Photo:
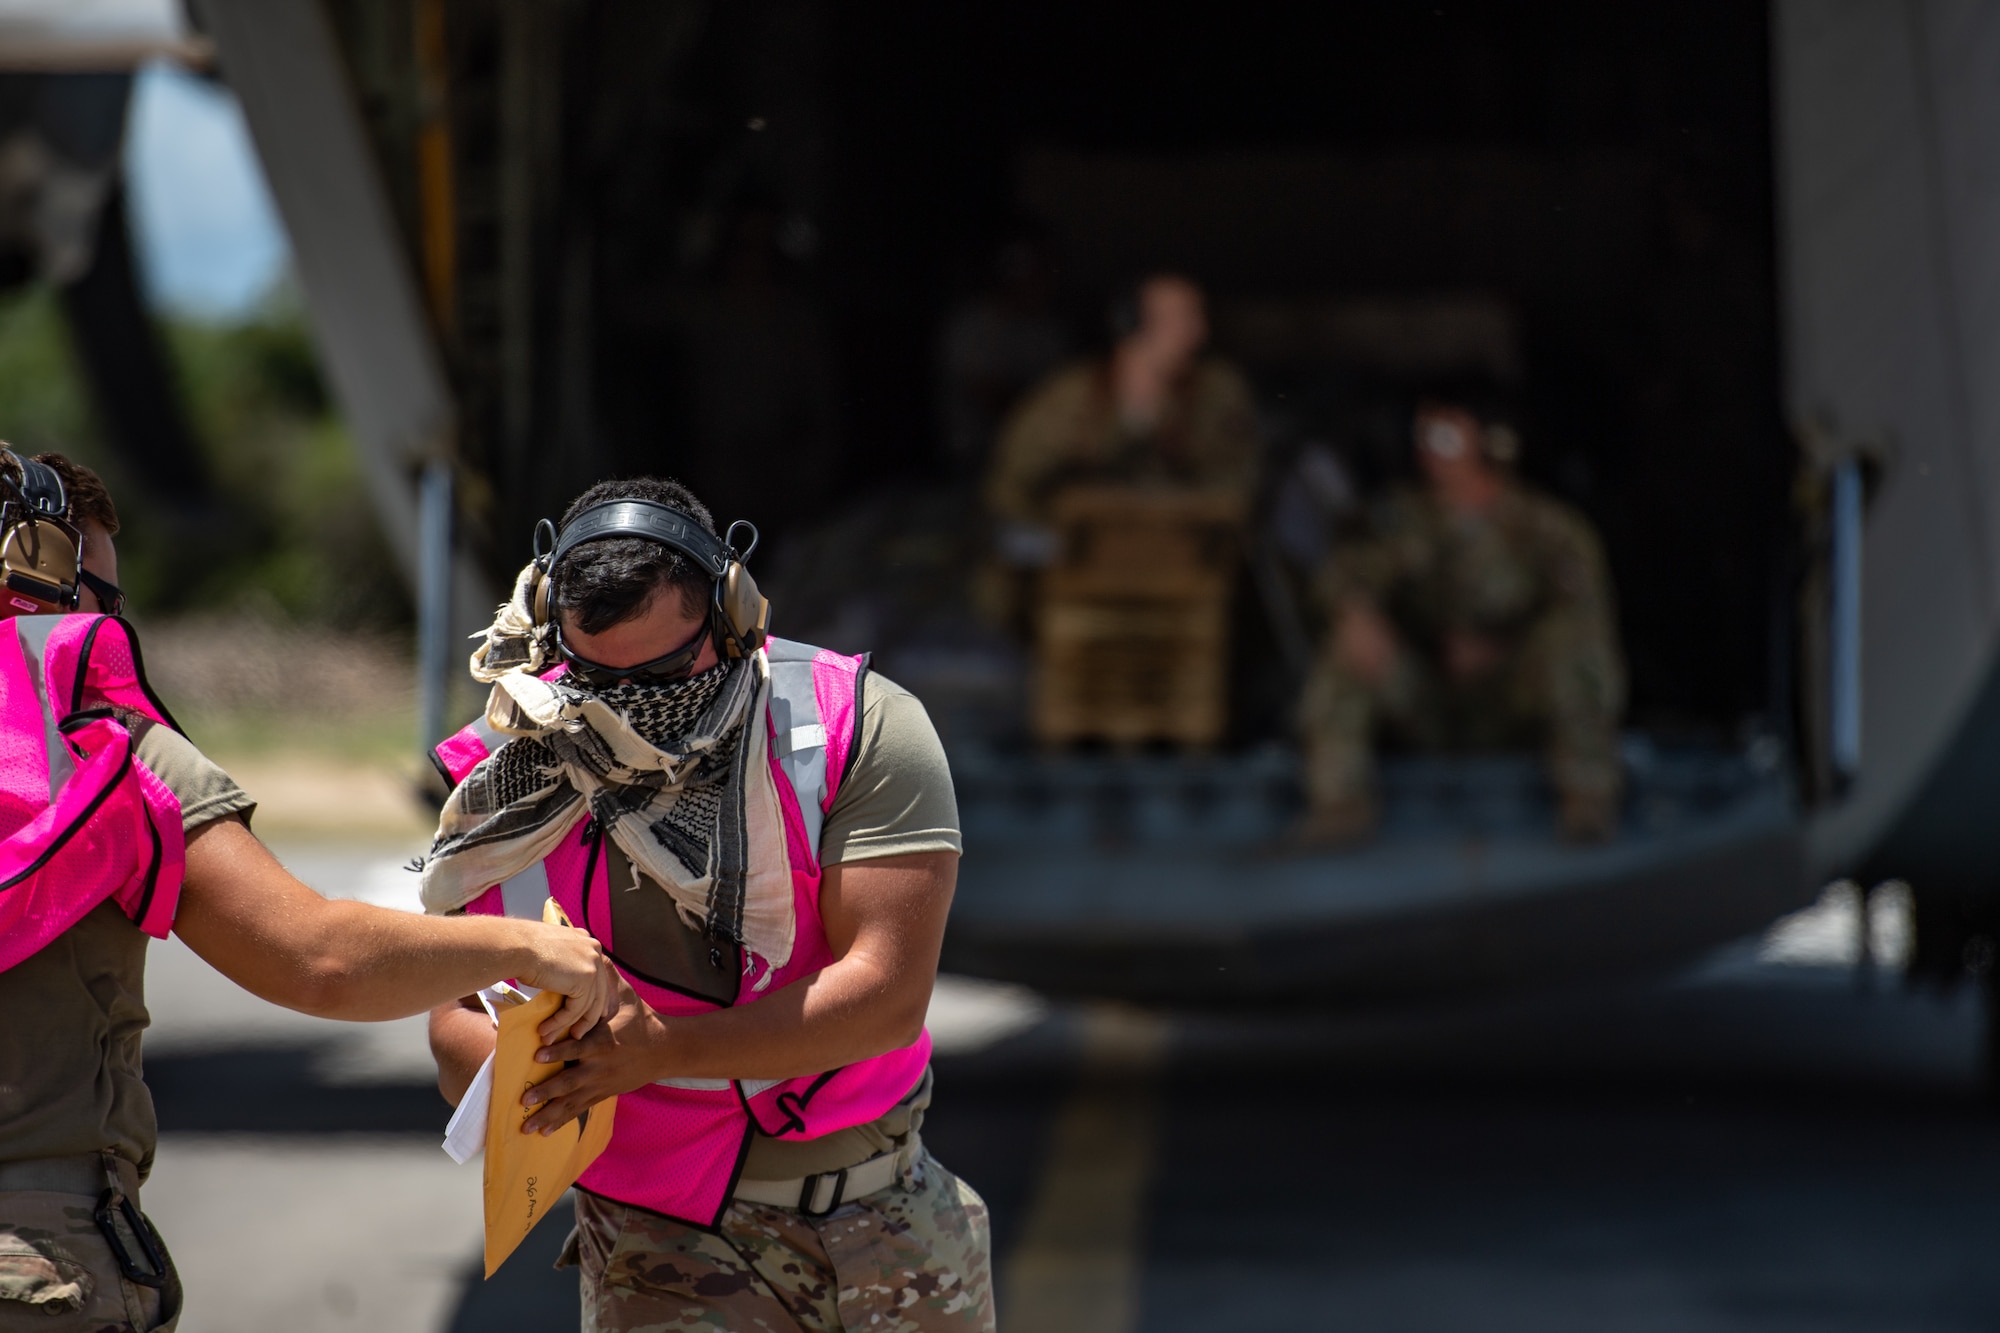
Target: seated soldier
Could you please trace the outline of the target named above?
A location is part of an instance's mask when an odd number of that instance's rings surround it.
[[[1516,447],[1512,430],[1466,406],[1471,394],[1427,399],[1415,413],[1414,436],[1422,486],[1399,490],[1377,505],[1365,536],[1339,546],[1320,575],[1318,591],[1331,625],[1307,683],[1300,709],[1309,808],[1298,834],[1306,845],[1356,841],[1372,831],[1378,814],[1373,784],[1372,746],[1383,731],[1422,750],[1465,750],[1540,745],[1546,756],[1565,836],[1578,841],[1606,840],[1615,831],[1622,778],[1616,742],[1625,686],[1608,575],[1599,541],[1586,518],[1517,478],[1510,467]]]
[[[1079,361],[1055,372],[1017,406],[1002,428],[985,488],[987,507],[1003,525],[1002,545],[1017,564],[1040,562],[1020,551],[1048,521],[1048,504],[1055,492],[1071,482],[1160,483],[1237,491],[1247,500],[1257,481],[1260,445],[1252,394],[1243,376],[1224,360],[1199,356],[1209,334],[1202,289],[1185,277],[1157,273],[1142,280],[1112,310],[1113,347],[1108,358]]]

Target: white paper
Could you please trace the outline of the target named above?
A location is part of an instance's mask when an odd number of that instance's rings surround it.
[[[493,1082],[494,1056],[489,1055],[473,1079],[449,1123],[442,1148],[455,1162],[462,1165],[481,1153],[486,1141]]]
[[[541,993],[539,988],[502,981],[478,991],[478,996],[497,1029],[499,1009],[526,1002]]]
[[[490,1053],[472,1081],[448,1125],[442,1148],[457,1163],[462,1165],[482,1152],[486,1140],[492,1089],[494,1056]],[[497,1029],[499,1009],[525,1002],[540,993],[539,988],[514,985],[504,981],[482,989],[478,996]]]

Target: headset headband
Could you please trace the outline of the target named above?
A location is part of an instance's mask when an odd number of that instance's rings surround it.
[[[60,476],[54,469],[38,461],[15,453],[10,448],[5,451],[21,468],[21,479],[18,483],[9,480],[26,505],[39,516],[61,519],[66,516],[68,505],[67,495]]]
[[[720,580],[732,564],[748,558],[749,550],[739,554],[688,516],[660,503],[639,499],[622,499],[603,502],[578,514],[553,540],[549,551],[536,550],[537,558],[546,558],[544,569],[550,573],[567,552],[582,544],[611,537],[636,537],[656,541],[687,555],[713,579]],[[536,546],[542,546],[544,528],[538,528]],[[545,529],[554,529],[544,520]]]

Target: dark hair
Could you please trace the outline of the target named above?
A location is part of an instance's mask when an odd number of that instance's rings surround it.
[[[691,616],[705,615],[714,583],[704,569],[671,547],[644,538],[620,537],[590,541],[568,552],[552,571],[552,610],[572,613],[581,631],[594,635],[637,616],[661,589],[678,588],[684,612]],[[612,500],[637,499],[658,503],[687,516],[714,535],[712,514],[687,488],[675,481],[651,476],[599,482],[577,497],[563,513],[562,527],[588,508]]]
[[[114,535],[120,530],[120,522],[107,488],[95,471],[58,453],[47,452],[33,456],[34,460],[51,468],[62,481],[67,503],[66,519],[78,525],[93,521],[102,526],[107,534]],[[11,463],[3,465],[8,476],[18,480],[21,471]]]

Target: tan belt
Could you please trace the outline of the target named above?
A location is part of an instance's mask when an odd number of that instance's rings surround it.
[[[113,1152],[0,1162],[0,1193],[39,1192],[79,1195],[98,1199],[92,1216],[123,1276],[133,1283],[156,1288],[177,1290],[177,1278],[158,1234],[138,1208],[139,1179],[136,1166]]]
[[[922,1156],[921,1138],[914,1133],[903,1147],[840,1170],[779,1181],[740,1180],[733,1193],[734,1200],[797,1210],[810,1217],[825,1217],[845,1202],[851,1202],[899,1183],[907,1165]]]
[[[111,1187],[126,1197],[135,1199],[140,1191],[136,1166],[123,1158],[111,1153],[92,1153],[63,1157],[0,1162],[0,1192],[47,1192],[99,1196]]]

